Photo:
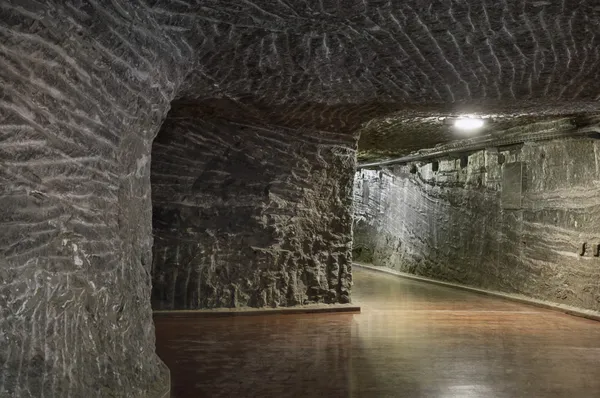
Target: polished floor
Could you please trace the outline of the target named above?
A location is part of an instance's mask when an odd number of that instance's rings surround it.
[[[354,269],[353,300],[362,306],[362,314],[324,314],[280,315],[185,319],[160,317],[156,319],[157,351],[172,371],[172,397],[425,397],[429,398],[472,397],[560,397],[577,398],[600,397],[600,323],[504,300],[360,269]]]

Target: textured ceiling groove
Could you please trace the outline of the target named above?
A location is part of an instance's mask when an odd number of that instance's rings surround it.
[[[359,157],[365,159],[399,155],[454,139],[447,129],[432,128],[427,118],[454,116],[467,113],[495,115],[525,124],[545,118],[598,111],[600,91],[600,6],[594,1],[511,1],[453,0],[428,2],[412,0],[402,2],[357,0],[315,1],[216,1],[180,2],[169,11],[164,7],[155,13],[170,27],[177,20],[186,24],[185,36],[196,50],[196,58],[178,95],[179,100],[213,108],[214,98],[220,98],[236,104],[238,118],[251,117],[282,126],[351,131],[371,121],[362,131]],[[219,109],[224,117],[230,112]]]

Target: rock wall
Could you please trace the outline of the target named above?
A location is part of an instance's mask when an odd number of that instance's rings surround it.
[[[184,73],[183,60],[190,55],[180,36],[172,35],[138,3],[122,1],[119,10],[90,3],[54,2],[0,2],[0,209],[0,397],[105,397],[109,396],[140,397],[161,396],[168,388],[168,370],[155,354],[155,340],[150,303],[151,231],[150,162],[151,141],[161,125]]]
[[[330,133],[312,129],[292,129],[280,126],[251,124],[218,118],[195,107],[174,108],[154,143],[152,157],[152,192],[154,211],[153,306],[157,309],[184,309],[253,306],[287,306],[319,302],[330,303],[348,302],[351,282],[352,185],[357,135]]]
[[[591,139],[575,139],[526,144],[508,149],[479,151],[468,156],[468,161],[459,159],[440,160],[435,171],[433,162],[412,169],[412,165],[390,167],[383,170],[360,170],[355,175],[355,199],[354,254],[356,260],[396,269],[405,272],[497,291],[522,294],[530,297],[600,311],[600,259],[595,245],[600,244],[600,141]],[[584,255],[580,255],[582,243],[586,243]]]
[[[343,186],[331,183],[340,169],[324,172],[325,164],[346,163],[348,147],[320,131],[351,132],[355,125],[396,110],[453,110],[456,104],[475,106],[480,112],[563,112],[597,110],[599,81],[596,55],[600,44],[595,33],[600,14],[595,0],[582,0],[567,10],[559,3],[510,0],[500,3],[469,0],[460,4],[439,2],[423,8],[420,0],[402,2],[353,0],[340,2],[143,0],[0,0],[0,218],[0,395],[26,397],[51,396],[151,396],[166,383],[166,371],[155,355],[150,303],[151,244],[150,163],[151,144],[174,98],[208,102],[225,98],[265,111],[262,123],[254,121],[250,130],[265,135],[268,148],[281,148],[264,131],[285,133],[284,143],[308,142],[291,169],[274,180],[262,206],[283,210],[263,213],[219,204],[209,218],[215,227],[223,224],[214,220],[229,210],[262,230],[253,240],[252,266],[265,265],[270,271],[248,275],[229,267],[208,268],[200,287],[217,295],[205,305],[288,305],[295,302],[341,299],[347,296],[342,258],[347,258],[344,239],[323,234],[327,222],[338,237],[346,232],[343,206],[320,198],[322,194],[343,197]],[[219,232],[217,238],[207,236],[202,251],[212,253],[221,242],[231,256],[235,241]],[[221,192],[214,167],[206,181],[217,202],[233,192]],[[170,303],[195,301],[193,285]],[[341,211],[339,220],[310,211],[312,205],[323,211]],[[242,119],[229,116],[218,122],[235,130]],[[340,242],[331,259],[320,246]],[[292,278],[291,293],[277,283]],[[314,238],[291,236],[317,230]],[[290,260],[292,249],[303,254]],[[320,255],[308,256],[311,245]],[[165,277],[187,286],[167,272]],[[250,293],[250,287],[259,287],[260,294]],[[256,167],[273,178],[270,169]],[[252,190],[254,204],[261,194]],[[286,162],[295,155],[281,153]],[[343,278],[335,285],[335,272]],[[231,226],[232,235],[243,233]],[[257,187],[268,181],[258,178]]]

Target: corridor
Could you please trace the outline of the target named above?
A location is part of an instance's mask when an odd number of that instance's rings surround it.
[[[362,307],[362,313],[245,316],[222,318],[156,318],[157,352],[171,370],[172,397],[425,397],[429,398],[472,397],[567,397],[571,398],[600,397],[600,323],[491,297],[397,277],[354,267],[353,301]]]

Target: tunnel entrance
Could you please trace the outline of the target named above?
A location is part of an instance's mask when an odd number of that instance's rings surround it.
[[[562,119],[549,124],[545,122],[524,127],[504,142],[500,133],[480,137],[485,146],[477,150],[472,150],[475,139],[443,145],[412,155],[410,161],[360,168],[355,175],[354,253],[356,260],[396,271],[537,300],[547,301],[553,305],[572,306],[573,310],[600,310],[599,287],[590,288],[590,283],[598,278],[598,272],[588,271],[597,260],[597,221],[590,216],[600,204],[589,181],[600,181],[597,158],[600,142],[588,134],[597,130],[596,124],[574,129],[572,120]],[[463,151],[470,146],[471,150],[467,156]],[[556,272],[558,263],[562,272]],[[509,145],[498,145],[508,141]]]

